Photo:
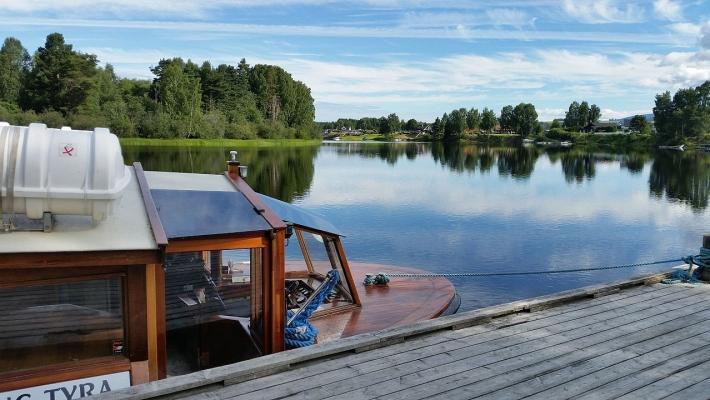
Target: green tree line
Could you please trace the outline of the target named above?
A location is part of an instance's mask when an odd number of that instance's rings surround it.
[[[43,121],[50,127],[71,126],[76,129],[92,129],[98,126],[106,126],[122,137],[181,138],[315,138],[318,134],[314,121],[315,107],[309,88],[280,67],[271,65],[248,65],[243,58],[236,66],[224,64],[213,67],[207,60],[200,65],[178,58],[162,59],[150,71],[156,76],[152,81],[121,78],[116,75],[111,65],[100,67],[96,56],[75,50],[60,33],[51,33],[31,57],[18,39],[7,37],[0,49],[0,120],[20,125]]]

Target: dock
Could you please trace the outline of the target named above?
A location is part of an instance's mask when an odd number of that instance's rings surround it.
[[[411,400],[427,398],[454,399],[562,399],[709,399],[710,392],[710,284],[661,284],[666,274],[656,274],[606,285],[599,285],[462,313],[387,330],[364,334],[155,382],[101,395],[101,399],[113,400],[162,398],[201,400],[228,399],[402,399]]]

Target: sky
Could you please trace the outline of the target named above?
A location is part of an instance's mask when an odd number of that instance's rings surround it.
[[[430,120],[457,107],[493,108],[497,113],[505,104],[534,103],[541,121],[562,117],[571,102],[585,100],[602,108],[602,120],[651,112],[655,94],[697,85],[710,78],[710,0],[587,0],[481,0],[477,1],[359,0],[0,0],[0,34],[18,38],[31,53],[43,44],[47,34],[58,31],[79,51],[96,54],[101,64],[110,63],[121,77],[153,79],[149,69],[162,58],[181,57],[199,62],[236,64],[243,57],[251,64],[266,63],[281,66],[312,89],[318,121],[385,115],[394,112],[404,119]]]

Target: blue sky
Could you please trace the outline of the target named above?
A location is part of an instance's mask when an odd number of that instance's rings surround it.
[[[669,0],[626,1],[606,0],[493,0],[470,1],[358,0],[349,1],[313,0],[0,0],[0,34],[19,38],[31,52],[42,45],[47,34],[58,30],[79,50],[96,54],[102,63],[111,63],[121,77],[153,78],[148,68],[162,58],[178,56],[198,61],[236,64],[243,56],[250,63],[279,64],[310,87],[316,103],[316,120],[330,120],[340,117],[380,116],[394,111],[403,118],[431,119],[456,107],[493,107],[497,113],[503,105],[529,101],[536,105],[541,121],[561,117],[572,100],[587,100],[600,106],[603,119],[650,112],[655,93],[698,84],[710,78],[710,0],[683,1]]]

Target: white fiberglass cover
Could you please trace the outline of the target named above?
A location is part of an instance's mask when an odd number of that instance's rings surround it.
[[[43,124],[32,124],[28,127],[0,125],[0,198],[3,212],[25,214],[30,218],[39,219],[45,211],[55,214],[92,216],[95,221],[102,221],[111,211],[113,201],[121,197],[130,180],[132,175],[124,163],[118,138],[105,128],[97,128],[93,131],[49,129]]]

